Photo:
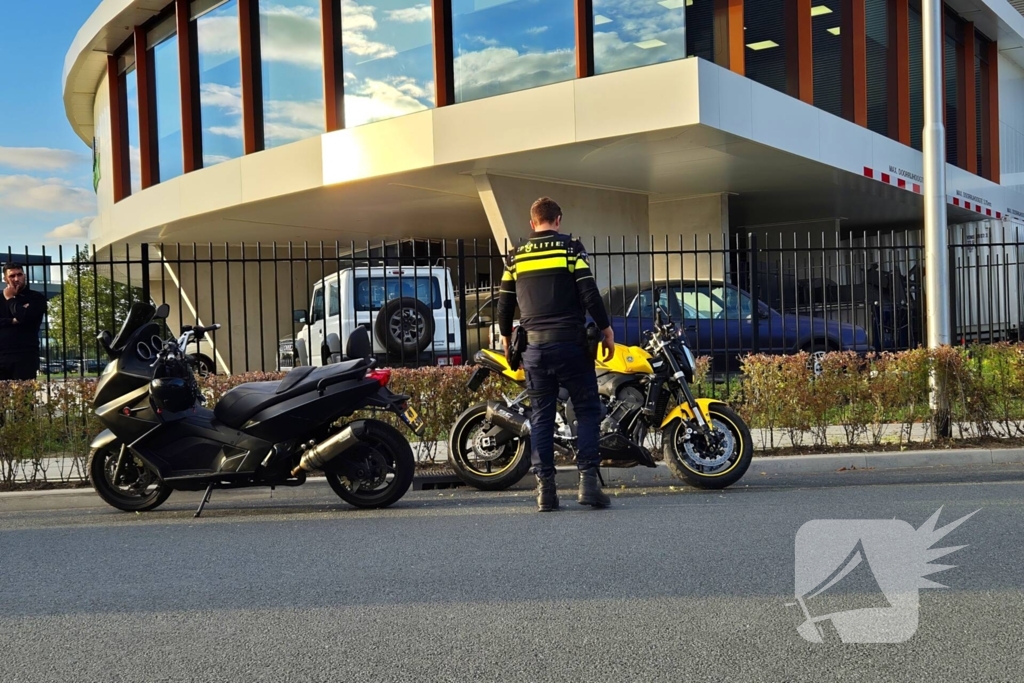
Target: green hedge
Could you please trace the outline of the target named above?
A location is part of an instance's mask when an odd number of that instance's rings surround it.
[[[901,443],[909,442],[914,427],[929,422],[929,374],[933,368],[948,378],[954,437],[1024,436],[1024,344],[1002,343],[964,348],[944,348],[932,353],[923,349],[861,357],[849,352],[830,353],[823,358],[820,375],[812,373],[806,353],[789,356],[750,355],[743,358],[743,378],[730,384],[727,398],[755,429],[764,429],[761,448],[772,449],[784,443],[821,446],[834,442],[837,426],[845,444],[882,443],[894,424],[899,426],[895,438]],[[101,429],[90,409],[95,380],[73,379],[59,382],[0,382],[0,408],[6,417],[0,429],[0,486],[18,480],[41,481],[82,479],[89,440]],[[429,459],[431,443],[446,440],[449,428],[460,413],[472,403],[518,393],[517,386],[493,375],[475,395],[465,388],[473,367],[394,369],[390,388],[408,396],[427,424],[422,445]],[[282,373],[256,373],[205,378],[201,383],[212,407],[229,388],[244,382],[281,379]],[[709,383],[708,358],[699,358],[694,393],[722,397],[721,386]],[[394,415],[377,415],[396,424]]]

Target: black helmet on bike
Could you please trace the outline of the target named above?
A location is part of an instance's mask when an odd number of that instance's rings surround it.
[[[195,378],[186,362],[176,358],[171,358],[158,362],[153,378],[150,383],[150,394],[154,407],[162,412],[179,412],[187,410],[193,407],[198,399],[200,394]]]

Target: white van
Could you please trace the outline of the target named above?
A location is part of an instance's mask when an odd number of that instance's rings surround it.
[[[364,326],[370,334],[375,355],[386,365],[457,365],[463,362],[459,317],[454,302],[456,298],[450,271],[443,267],[416,266],[388,267],[381,266],[344,269],[317,282],[313,287],[309,309],[294,311],[294,321],[302,326],[294,340],[282,339],[279,348],[279,367],[283,370],[298,365],[320,366],[342,360],[346,339],[357,326]]]

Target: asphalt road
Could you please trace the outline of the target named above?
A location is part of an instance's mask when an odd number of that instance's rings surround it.
[[[724,492],[699,492],[683,487],[619,491],[612,510],[581,509],[563,492],[564,511],[537,515],[526,491],[488,494],[463,490],[412,492],[391,510],[367,512],[346,507],[324,485],[277,492],[216,493],[203,519],[190,518],[198,494],[174,494],[160,511],[139,515],[114,512],[87,495],[0,499],[0,681],[35,681],[1021,681],[1024,677],[1024,470],[1020,466],[768,477],[753,472],[738,486]],[[909,641],[896,644],[842,644],[831,631],[822,645],[805,642],[795,629],[804,619],[794,600],[794,540],[801,525],[813,519],[899,519],[919,528],[941,505],[940,526],[976,510],[980,511],[936,545],[968,546],[938,561],[955,567],[930,577],[949,587],[920,591],[919,629]]]

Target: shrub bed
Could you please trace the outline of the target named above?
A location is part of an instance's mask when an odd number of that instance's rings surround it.
[[[1001,343],[963,348],[945,348],[932,352],[922,349],[861,357],[849,352],[833,352],[822,358],[821,373],[814,376],[805,353],[789,356],[747,355],[742,362],[743,378],[729,385],[727,397],[722,395],[721,386],[710,384],[708,358],[698,358],[694,387],[697,396],[715,394],[733,404],[754,429],[762,429],[759,448],[771,450],[784,446],[878,445],[890,440],[903,445],[930,420],[929,375],[933,369],[947,378],[954,438],[1024,437],[1024,344]],[[40,482],[82,480],[89,441],[101,428],[91,411],[95,379],[71,379],[57,382],[0,382],[0,409],[5,417],[0,428],[0,487],[18,481]],[[426,423],[420,455],[430,459],[434,442],[447,440],[448,430],[460,413],[473,403],[518,393],[519,387],[493,375],[476,394],[465,388],[473,367],[394,369],[390,389],[407,395]],[[279,380],[285,374],[254,372],[237,375],[208,377],[200,381],[211,407],[229,389],[243,382]],[[375,415],[398,426],[398,419],[389,414]]]

